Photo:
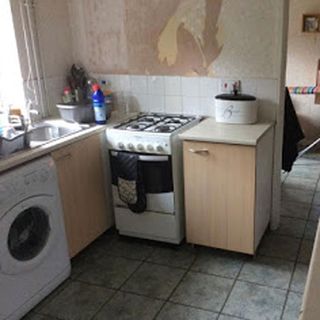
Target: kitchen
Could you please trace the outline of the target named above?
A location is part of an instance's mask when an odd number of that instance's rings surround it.
[[[67,72],[74,62],[83,65],[94,79],[108,82],[113,93],[115,109],[105,127],[91,127],[0,160],[0,166],[3,177],[26,162],[31,164],[42,156],[51,155],[51,159],[38,165],[44,170],[38,185],[55,162],[59,187],[62,208],[72,267],[70,276],[46,299],[33,309],[26,319],[239,319],[283,319],[297,308],[292,297],[301,296],[300,290],[289,289],[296,264],[290,254],[297,246],[295,239],[283,251],[274,255],[267,241],[269,234],[263,239],[256,258],[264,276],[255,278],[255,262],[252,258],[269,223],[272,231],[278,228],[280,217],[280,200],[283,96],[285,59],[285,42],[288,14],[287,1],[273,1],[262,3],[251,0],[240,1],[112,1],[43,0],[32,1],[43,71],[29,79],[27,63],[20,62],[22,78],[39,89],[44,88],[47,107],[39,112],[42,118],[58,115],[56,105],[60,100]],[[142,220],[146,216],[130,213],[117,194],[119,190],[114,172],[119,169],[114,159],[125,150],[137,154],[141,147],[141,156],[133,160],[137,175],[137,162],[143,162],[143,173],[150,171],[150,182],[144,191],[147,211],[165,213]],[[241,80],[241,92],[256,97],[259,103],[257,124],[216,126],[214,97],[222,93],[225,84],[229,85]],[[128,125],[137,125],[137,112],[155,113],[158,124],[167,126],[168,120],[175,129],[168,133],[157,133],[123,130]],[[189,212],[228,212],[216,218],[223,224],[211,226],[205,215],[197,216]],[[19,1],[11,1],[15,29],[22,25]],[[19,59],[25,62],[26,49],[21,38],[17,37]],[[207,151],[217,155],[218,166],[208,166]],[[35,90],[31,90],[29,99],[33,100]],[[245,299],[248,303],[246,308],[240,301]],[[202,116],[210,117],[198,124]],[[184,242],[185,231],[189,245]],[[264,267],[270,265],[274,273]],[[234,217],[229,212],[239,212]]]

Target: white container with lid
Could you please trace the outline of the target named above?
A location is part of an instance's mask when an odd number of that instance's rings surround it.
[[[216,122],[224,123],[237,124],[252,124],[257,122],[257,118],[258,108],[257,100],[254,96],[242,94],[234,93],[232,94],[222,94],[215,97],[215,114]]]

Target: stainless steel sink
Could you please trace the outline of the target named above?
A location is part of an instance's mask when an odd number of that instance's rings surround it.
[[[55,122],[51,121],[49,122],[45,122],[38,124],[34,127],[30,129],[31,130],[27,133],[29,142],[31,147],[35,147],[45,143],[47,143],[53,140],[64,137],[73,133],[83,130],[83,127],[77,124],[64,123],[60,121]]]

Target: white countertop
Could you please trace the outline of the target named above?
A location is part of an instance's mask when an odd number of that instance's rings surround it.
[[[25,162],[32,160],[45,155],[55,150],[77,141],[98,133],[104,131],[108,126],[112,126],[119,122],[123,121],[136,114],[118,115],[114,114],[111,118],[106,125],[95,125],[89,128],[73,133],[62,138],[56,139],[49,142],[36,147],[16,152],[4,158],[0,159],[0,173],[22,164]]]
[[[246,145],[257,145],[258,140],[274,125],[271,123],[259,123],[248,125],[229,124],[217,123],[214,118],[207,118],[201,122],[197,125],[179,135],[180,139],[185,140],[202,141],[206,142],[221,143],[235,144]]]

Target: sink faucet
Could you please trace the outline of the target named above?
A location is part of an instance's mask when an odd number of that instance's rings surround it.
[[[21,127],[24,132],[24,146],[27,147],[29,146],[29,139],[28,132],[34,125],[33,117],[31,117],[37,115],[40,113],[36,110],[32,109],[33,110],[29,110],[29,118],[27,119],[22,115],[20,115]]]

